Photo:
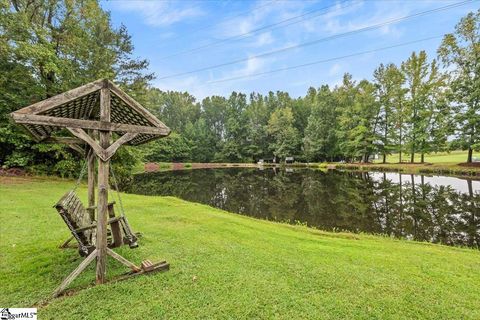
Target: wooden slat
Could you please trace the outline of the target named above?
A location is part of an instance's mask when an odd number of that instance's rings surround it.
[[[166,128],[152,127],[134,125],[117,123],[113,123],[102,121],[98,121],[78,119],[56,117],[39,115],[21,114],[15,112],[10,114],[14,121],[21,124],[32,124],[48,126],[65,127],[98,130],[103,131],[126,132],[150,134],[166,136],[170,133],[170,129]]]
[[[68,91],[41,101],[16,111],[16,113],[27,114],[36,114],[47,111],[60,105],[64,104],[91,93],[101,89],[105,86],[106,82],[102,79],[82,86]]]
[[[162,122],[152,114],[148,110],[122,90],[112,82],[108,80],[108,86],[113,93],[122,100],[130,107],[139,113],[144,117],[150,122],[159,128],[163,128],[170,133],[170,129]]]
[[[89,153],[87,156],[87,164],[88,186],[88,207],[96,206],[95,205],[95,153],[91,149]],[[95,216],[95,211],[93,210],[87,210],[89,214],[91,219],[94,220]]]
[[[95,228],[96,226],[96,224],[92,224],[94,223],[88,225],[75,229],[74,231],[78,233]],[[122,220],[124,218],[122,217],[115,217],[108,219],[107,224],[110,224],[118,222]]]

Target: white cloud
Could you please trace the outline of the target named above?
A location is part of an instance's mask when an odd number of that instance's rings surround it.
[[[332,65],[329,70],[328,73],[329,76],[334,76],[338,75],[341,71],[342,70],[342,66],[340,64],[336,63]]]
[[[247,76],[261,71],[264,70],[264,69],[266,65],[267,59],[260,58],[256,58],[249,56],[250,59],[246,61],[246,63],[241,67],[236,69],[232,72],[229,72],[228,75],[224,76],[224,78],[234,77],[241,76]],[[272,62],[272,60],[268,58],[268,62]]]
[[[216,29],[217,36],[222,37],[229,37],[238,35],[248,33],[254,30],[260,29],[267,25],[281,21],[302,13],[305,6],[299,1],[276,1],[268,0],[266,1],[259,1],[255,4],[256,10],[253,7],[250,14],[229,19],[219,25]],[[259,34],[264,33],[260,30],[258,30]]]
[[[266,32],[268,33],[263,33],[261,34],[257,37],[256,38],[252,46],[259,47],[263,46],[274,43],[274,39],[271,32]]]
[[[186,19],[195,17],[205,14],[200,8],[182,4],[182,2],[164,1],[115,1],[115,8],[122,11],[135,12],[140,14],[144,18],[144,22],[149,25],[158,27],[159,26],[167,26]]]
[[[341,10],[339,10],[326,15],[321,19],[321,23],[317,24],[322,32],[327,32],[331,34],[338,34],[368,27],[392,20],[398,19],[411,13],[415,9],[419,10],[415,3],[416,2],[406,4],[391,2],[385,2],[374,3],[374,7],[364,8],[364,1]],[[381,35],[396,36],[401,36],[401,29],[398,28],[396,24],[389,24],[379,28],[378,31]],[[415,6],[408,6],[411,4]]]

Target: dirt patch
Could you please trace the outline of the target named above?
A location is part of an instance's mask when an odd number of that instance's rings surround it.
[[[20,168],[12,168],[4,169],[0,168],[0,176],[24,176],[26,175],[26,171],[24,169]]]
[[[6,176],[0,176],[0,184],[4,185],[8,185],[21,184],[28,183],[32,181],[32,179],[28,177],[24,177]]]
[[[474,162],[470,163],[459,163],[458,165],[463,167],[480,168],[480,162]]]
[[[160,167],[158,164],[150,162],[151,163],[145,163],[144,166],[144,171],[147,172],[154,172],[159,171]]]
[[[173,163],[172,170],[183,170],[185,167],[183,163]]]

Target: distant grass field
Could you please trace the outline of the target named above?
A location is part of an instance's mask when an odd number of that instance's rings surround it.
[[[301,226],[293,226],[258,220],[170,197],[152,197],[124,194],[123,201],[130,223],[135,230],[143,233],[139,249],[119,248],[115,250],[136,263],[147,257],[153,261],[164,258],[171,263],[171,271],[88,288],[94,278],[94,265],[90,266],[70,287],[78,289],[74,295],[50,300],[51,292],[82,260],[74,249],[59,250],[57,246],[68,237],[67,228],[51,205],[72,186],[73,181],[45,178],[0,178],[0,306],[13,307],[39,306],[39,319],[340,319],[480,319],[480,251],[359,234],[323,232]],[[109,258],[108,274],[110,278],[126,270]],[[83,185],[78,191],[84,200],[86,191]]]
[[[425,155],[425,162],[434,163],[463,163],[467,161],[467,151],[452,151],[449,153],[446,152],[429,154]],[[399,161],[399,154],[394,154],[387,157],[387,162],[395,163]],[[410,161],[410,155],[406,154],[402,154],[402,161]],[[420,156],[418,153],[415,157],[415,162],[420,162]],[[480,158],[480,153],[474,152],[473,156],[479,158]],[[376,163],[382,162],[382,159],[373,161]]]

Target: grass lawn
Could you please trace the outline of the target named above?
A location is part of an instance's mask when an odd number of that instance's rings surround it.
[[[425,154],[425,162],[432,163],[463,163],[467,161],[467,151],[456,150],[449,153],[445,152],[439,153]],[[388,156],[387,157],[387,162],[391,162],[395,163],[399,162],[399,154],[393,154]],[[407,154],[402,154],[402,161],[410,161],[410,156]],[[415,162],[420,162],[420,154],[416,154],[415,158]],[[480,153],[474,151],[473,156],[474,157],[480,158]],[[382,159],[378,159],[380,160],[375,160],[376,163],[381,163]]]
[[[453,151],[449,153],[444,153],[430,154],[425,156],[425,163],[419,163],[420,159],[420,155],[415,157],[415,163],[404,162],[398,163],[399,159],[397,154],[391,155],[387,157],[387,163],[383,164],[381,159],[376,160],[372,163],[324,163],[317,165],[320,167],[334,167],[338,169],[344,169],[370,171],[389,171],[393,172],[397,171],[405,173],[416,174],[433,174],[458,176],[467,177],[480,177],[480,163],[474,163],[470,165],[466,165],[467,151]],[[410,159],[408,155],[404,155],[402,160],[407,161]],[[473,157],[480,158],[480,154],[474,152]]]
[[[60,250],[56,247],[68,237],[68,232],[52,205],[72,185],[71,181],[36,178],[0,178],[0,307],[26,307],[35,305],[39,307],[39,319],[177,319],[204,318],[361,319],[480,319],[480,251],[474,250],[411,242],[373,236],[322,232],[300,226],[292,226],[257,220],[169,197],[150,197],[124,194],[123,200],[132,228],[144,234],[138,249],[121,248],[115,250],[137,263],[146,257],[155,260],[164,258],[171,263],[171,271],[98,286],[90,286],[94,277],[93,263],[71,286],[75,288],[86,288],[70,296],[49,300],[49,295],[68,273],[82,260],[73,249]],[[120,275],[126,269],[109,259],[108,276]],[[87,192],[83,186],[79,191],[84,200]]]

